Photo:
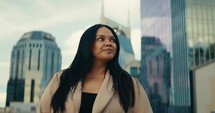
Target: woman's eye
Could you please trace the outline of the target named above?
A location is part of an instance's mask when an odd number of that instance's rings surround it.
[[[103,38],[98,38],[98,41],[103,41]]]
[[[109,41],[114,42],[115,42],[115,39],[113,38]]]

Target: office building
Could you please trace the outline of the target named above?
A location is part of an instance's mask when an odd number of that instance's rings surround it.
[[[215,26],[215,12],[214,14],[215,6],[215,0],[162,0],[158,1],[154,0],[141,0],[141,21],[142,35],[149,36],[159,37],[164,44],[167,48],[167,51],[169,51],[172,58],[172,65],[173,69],[172,78],[172,85],[170,101],[171,106],[173,106],[173,113],[191,113],[194,106],[191,102],[192,99],[191,94],[192,88],[189,86],[191,85],[190,72],[197,67],[206,64],[215,58]]]
[[[9,106],[11,102],[15,101],[27,103],[33,103],[37,104],[44,90],[52,77],[55,73],[61,69],[61,52],[55,41],[55,39],[51,34],[40,31],[31,31],[33,32],[28,32],[26,33],[21,37],[13,48],[11,53],[10,70],[10,75],[9,80],[7,85],[7,89],[6,106]]]
[[[170,53],[169,53],[161,42],[159,38],[151,37],[145,37],[143,36],[141,40],[141,72],[140,81],[144,87],[147,93],[154,113],[167,113],[170,101],[170,88],[171,84],[170,80],[171,76],[171,64]]]
[[[215,28],[214,30],[215,15],[214,11],[215,1],[211,0],[200,0],[196,1],[192,0],[182,0],[178,1],[176,0],[171,1],[172,26],[173,48],[173,54],[174,86],[174,105],[176,105],[176,112],[184,112],[189,113],[193,110],[189,108],[194,106],[191,104],[190,75],[189,71],[214,59],[215,47],[214,45],[215,41]],[[183,107],[183,111],[181,111],[181,107]]]
[[[101,3],[101,7],[100,22],[102,24],[106,24],[117,30],[118,34],[120,32],[121,35],[122,33],[125,37],[130,38],[131,36],[130,21],[130,20],[129,16],[130,18],[129,9],[127,10],[128,14],[127,22],[127,26],[122,25],[112,20],[105,16],[104,9],[104,0],[102,0]]]

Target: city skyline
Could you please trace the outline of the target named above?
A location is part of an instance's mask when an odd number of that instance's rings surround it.
[[[0,50],[1,54],[0,61],[0,68],[2,73],[0,81],[0,107],[5,107],[6,91],[6,87],[9,76],[10,58],[11,52],[13,47],[18,41],[25,32],[36,31],[34,30],[44,31],[52,34],[56,38],[56,42],[59,46],[62,51],[62,68],[67,68],[72,61],[77,48],[80,36],[85,29],[92,24],[99,23],[101,6],[101,0],[94,0],[92,1],[88,0],[84,2],[73,0],[75,1],[66,1],[62,2],[58,1],[54,2],[44,1],[36,1],[32,2],[22,1],[13,2],[5,1],[0,4],[0,17],[1,15],[0,22],[2,31],[0,34],[0,43],[1,47]],[[115,1],[112,0],[108,1],[104,1],[105,6],[105,16],[117,22],[126,26],[127,20],[124,18],[127,18],[127,4],[121,0]],[[136,59],[140,59],[140,47],[138,50],[138,37],[135,39],[133,38],[134,34],[140,37],[139,24],[139,2],[140,1],[136,0],[129,3],[131,21],[132,35],[131,39],[132,43],[136,43],[134,49]],[[117,4],[121,3],[120,8]],[[27,3],[29,5],[23,5]]]

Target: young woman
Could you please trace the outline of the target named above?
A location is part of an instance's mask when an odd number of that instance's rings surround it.
[[[85,31],[81,37],[77,53],[71,65],[66,69],[59,72],[55,74],[44,92],[43,96],[42,96],[38,110],[38,113],[153,113],[150,105],[146,94],[140,83],[136,79],[132,77],[125,71],[120,67],[118,60],[120,47],[118,38],[116,34],[112,28],[106,25],[98,24],[92,26]]]

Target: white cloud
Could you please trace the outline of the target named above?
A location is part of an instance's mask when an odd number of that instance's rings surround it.
[[[96,0],[93,1],[95,2],[89,2],[88,7],[85,6],[79,2],[80,5],[75,4],[68,1],[59,3],[43,1],[35,2],[35,4],[31,3],[29,9],[27,9],[24,7],[12,4],[4,4],[9,7],[14,6],[11,8],[4,7],[3,10],[0,10],[0,23],[1,27],[4,26],[3,32],[0,33],[0,37],[2,38],[6,36],[10,33],[16,31],[14,32],[20,31],[24,32],[29,31],[36,29],[42,29],[62,24],[64,24],[69,23],[67,22],[74,23],[80,21],[89,20],[98,16],[94,16],[99,14],[98,10],[97,12],[98,7],[95,7],[96,3]],[[94,12],[96,13],[91,13]]]
[[[68,67],[70,65],[74,58],[79,44],[80,38],[84,31],[85,30],[80,30],[73,32],[71,36],[66,40],[65,40],[63,48],[61,49],[62,51],[63,56],[62,61],[63,59],[62,64],[63,64],[62,67],[63,69]]]

